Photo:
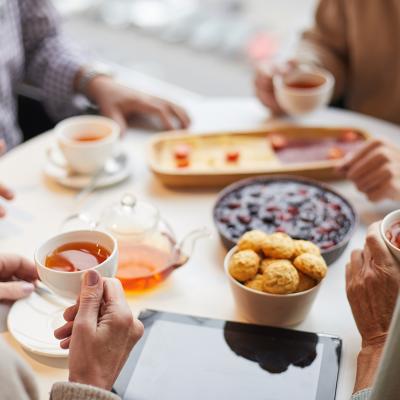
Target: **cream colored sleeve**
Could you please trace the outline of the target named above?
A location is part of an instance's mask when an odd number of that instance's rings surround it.
[[[296,59],[304,63],[317,65],[327,69],[334,75],[336,81],[334,95],[334,99],[341,97],[344,93],[346,84],[348,69],[348,60],[347,25],[345,7],[345,0],[320,0],[316,10],[314,26],[309,30],[303,33],[296,56]]]
[[[50,400],[120,400],[120,397],[108,391],[104,390],[91,386],[76,383],[62,382],[58,382],[53,385],[50,396]]]

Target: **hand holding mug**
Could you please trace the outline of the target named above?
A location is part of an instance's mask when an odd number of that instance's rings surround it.
[[[112,278],[103,278],[94,270],[90,270],[85,273],[78,303],[65,310],[64,317],[67,323],[55,331],[56,338],[62,340],[60,344],[63,349],[70,348],[69,361],[69,381],[91,385],[107,390],[111,389],[129,355],[131,350],[141,337],[143,333],[143,326],[141,322],[134,318],[125,298],[120,282]]]

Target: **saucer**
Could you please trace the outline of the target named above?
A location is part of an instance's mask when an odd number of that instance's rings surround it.
[[[54,330],[64,324],[63,313],[65,309],[72,304],[61,298],[52,294],[38,294],[34,291],[29,297],[19,300],[13,304],[9,313],[7,321],[8,329],[16,341],[25,349],[35,354],[55,358],[62,358],[68,356],[68,350],[61,349],[59,340],[54,337]]]
[[[93,175],[85,175],[74,173],[70,171],[62,154],[56,147],[51,147],[48,151],[46,163],[44,167],[44,171],[45,175],[66,187],[74,189],[82,189],[90,185],[93,177]],[[95,184],[94,189],[108,187],[116,184],[128,178],[131,173],[131,167],[128,155],[122,152],[106,162],[105,173],[98,177]],[[117,168],[115,168],[116,160],[120,159],[125,160],[117,164]],[[107,172],[108,167],[111,167],[112,172]]]

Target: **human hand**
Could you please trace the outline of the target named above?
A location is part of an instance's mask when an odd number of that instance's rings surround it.
[[[376,139],[368,142],[350,158],[344,160],[339,169],[347,178],[353,181],[356,186],[361,192],[365,193],[369,200],[375,202],[385,199],[400,200],[400,149],[384,142]]]
[[[399,290],[400,276],[399,264],[392,256],[385,244],[380,234],[379,223],[374,223],[368,230],[364,250],[357,250],[352,253],[351,260],[346,269],[346,286],[348,298],[356,324],[362,338],[362,348],[357,361],[357,372],[354,392],[367,388],[372,386],[381,355],[387,336]]]
[[[14,198],[14,194],[10,189],[5,186],[1,184],[0,185],[0,197],[1,197],[7,200],[11,200]],[[4,217],[6,215],[6,211],[4,207],[0,206],[0,218]]]
[[[380,234],[379,223],[374,223],[369,227],[364,248],[363,250],[357,250],[353,251],[350,262],[347,267],[346,274],[346,285],[348,299],[353,313],[354,318],[363,341],[363,347],[378,342],[384,342],[386,338],[399,291],[400,279],[400,265],[391,254]]]
[[[99,107],[101,114],[115,120],[121,127],[122,131],[125,131],[129,118],[135,115],[141,115],[154,116],[158,117],[164,129],[169,130],[177,128],[188,128],[190,124],[190,119],[185,110],[179,106],[166,100],[139,92],[125,86],[119,84],[109,77],[103,76],[97,76],[88,83],[86,96],[90,99]]]
[[[275,97],[273,82],[273,76],[277,74],[285,74],[289,72],[297,66],[297,63],[294,61],[288,61],[281,64],[263,64],[258,67],[256,71],[255,82],[254,81],[255,86],[256,94],[260,101],[274,114],[278,115],[283,114],[283,110],[278,103]]]
[[[103,389],[110,390],[119,374],[132,348],[136,344],[143,334],[143,326],[141,322],[134,318],[125,298],[120,282],[116,279],[102,279],[96,271],[90,270],[85,273],[82,283],[80,298],[77,304],[66,309],[64,313],[65,325],[55,330],[55,337],[61,340],[60,346],[65,349],[70,349],[69,356],[69,381],[95,386]]]
[[[7,254],[0,254],[0,300],[16,300],[27,296],[32,293],[35,287],[34,283],[38,278],[37,270],[33,262],[17,255]]]

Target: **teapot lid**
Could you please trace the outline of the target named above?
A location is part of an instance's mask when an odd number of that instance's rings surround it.
[[[159,221],[159,212],[157,208],[149,203],[137,200],[137,199],[133,194],[127,193],[121,197],[120,202],[112,205],[104,211],[101,217],[100,224],[105,228],[111,232],[120,235],[139,235],[152,230],[156,227]]]

